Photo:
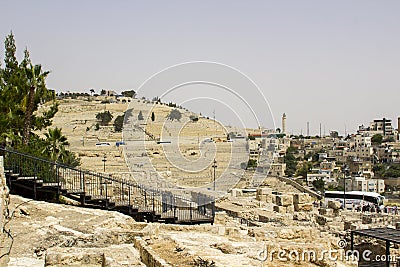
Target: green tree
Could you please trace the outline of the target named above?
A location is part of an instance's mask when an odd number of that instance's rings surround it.
[[[15,39],[12,33],[6,37],[5,44],[5,65],[4,69],[0,69],[0,135],[2,139],[12,136],[15,141],[13,144],[22,144],[17,139],[23,139],[23,144],[28,145],[32,130],[41,130],[51,125],[51,120],[58,110],[58,105],[56,101],[54,91],[47,89],[45,83],[48,72],[43,72],[40,65],[33,65],[30,59],[28,50],[24,50],[24,58],[19,65],[15,55],[16,51]],[[51,105],[43,105],[40,114],[36,112],[40,104],[44,104],[46,102],[52,102]]]
[[[198,116],[192,115],[189,116],[189,117],[192,122],[197,122],[199,120]]]
[[[153,111],[151,117],[152,122],[156,121],[155,120],[155,115]]]
[[[121,94],[125,97],[129,97],[133,98],[136,94],[137,93],[133,90],[129,90],[127,91],[123,91]]]
[[[179,120],[183,117],[182,116],[181,112],[177,109],[173,109],[168,116],[168,119],[173,120],[171,121],[176,120],[181,121]]]
[[[257,160],[251,159],[249,159],[247,165],[247,169],[249,168],[253,168],[257,167]]]
[[[49,91],[45,87],[45,79],[49,73],[48,71],[44,72],[42,70],[41,65],[37,65],[33,66],[30,62],[29,67],[25,67],[25,71],[27,79],[27,85],[29,88],[28,98],[27,100],[25,116],[25,120],[23,132],[23,144],[26,145],[29,143],[29,137],[31,129],[32,121],[32,117],[34,109],[35,101],[35,90],[42,91],[41,93],[46,93]]]
[[[377,164],[373,166],[373,170],[376,176],[383,178],[396,178],[400,177],[400,165],[398,164],[393,163],[391,164]]]
[[[284,161],[286,164],[286,170],[285,172],[287,176],[291,177],[296,173],[297,163],[298,161],[295,155],[296,154],[298,154],[298,149],[294,147],[289,147],[286,152],[285,156],[284,157]]]
[[[16,149],[37,156],[44,156],[50,159],[56,159],[60,160],[64,163],[76,166],[80,164],[79,159],[72,153],[65,149],[66,137],[62,137],[60,129],[49,129],[45,135],[46,139],[41,138],[34,132],[44,130],[52,124],[52,119],[58,110],[58,105],[54,91],[47,89],[45,81],[49,73],[48,71],[43,71],[40,64],[35,65],[31,62],[29,51],[25,48],[23,60],[19,64],[16,57],[16,48],[14,36],[11,32],[5,39],[5,47],[4,68],[0,67],[0,142],[8,141],[11,146]],[[50,142],[60,133],[60,137],[56,143],[60,146],[57,149],[51,148]]]
[[[312,183],[314,188],[317,190],[322,192],[323,190],[324,192],[325,183],[323,179],[322,178],[318,178],[318,179],[313,181]]]
[[[375,145],[380,145],[382,143],[383,139],[383,138],[382,134],[376,134],[371,137],[371,142]]]
[[[390,136],[386,137],[383,141],[384,142],[395,142],[395,140],[394,136]]]
[[[96,116],[96,118],[102,126],[108,125],[111,120],[112,120],[113,116],[110,112],[111,111],[103,111],[105,112],[98,113]]]
[[[302,176],[307,182],[307,174],[311,171],[312,167],[312,163],[308,162],[303,162],[302,166],[301,168],[297,170],[296,175],[298,176]]]
[[[94,89],[90,89],[90,90],[91,95],[92,97],[95,92],[95,90]]]
[[[121,132],[123,128],[124,116],[125,115],[120,115],[116,117],[114,121],[114,130],[117,132]]]
[[[138,120],[144,120],[144,117],[142,111],[139,111],[138,116]]]
[[[48,131],[45,135],[45,141],[46,145],[42,151],[43,154],[48,154],[51,160],[55,161],[59,161],[59,160],[67,155],[66,153],[66,149],[65,147],[69,145],[69,142],[68,142],[66,137],[62,134],[61,129],[56,127],[57,128],[52,129],[48,129]]]

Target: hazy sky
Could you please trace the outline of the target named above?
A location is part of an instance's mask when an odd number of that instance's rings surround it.
[[[282,113],[286,112],[289,133],[299,134],[301,130],[306,134],[306,122],[310,121],[310,133],[319,134],[319,122],[328,130],[354,131],[359,124],[367,124],[373,119],[385,117],[393,119],[396,128],[399,115],[400,69],[400,1],[349,1],[196,1],[53,1],[12,1],[0,0],[0,36],[2,41],[11,30],[15,34],[19,57],[26,45],[30,51],[32,60],[51,72],[47,84],[58,91],[83,91],[107,89],[123,90],[136,89],[150,76],[167,67],[189,61],[212,61],[232,66],[250,77],[259,87],[269,103],[278,128]],[[235,123],[226,108],[235,110],[237,104],[226,102],[220,93],[216,93],[220,98],[216,100],[208,100],[199,95],[199,101],[186,102],[185,106],[210,116],[215,109],[217,119],[227,123]],[[237,88],[230,84],[254,108],[262,125],[273,127],[271,116],[261,110],[258,94],[239,83]],[[192,96],[206,87],[211,85],[203,85],[190,92]],[[149,91],[141,90],[140,96],[153,97]],[[246,120],[248,115],[242,115],[241,120]],[[226,76],[222,81],[230,80]]]

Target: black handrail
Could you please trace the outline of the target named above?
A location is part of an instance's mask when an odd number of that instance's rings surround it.
[[[5,147],[0,147],[0,154],[5,156],[5,168],[11,168],[15,170],[33,181],[32,189],[34,192],[33,196],[36,198],[38,183],[52,182],[57,184],[57,196],[64,194],[68,196],[74,195],[80,195],[82,205],[85,205],[86,196],[93,199],[99,199],[102,207],[108,209],[112,208],[111,201],[119,201],[123,202],[128,201],[126,207],[129,211],[133,207],[146,213],[147,214],[151,213],[151,217],[162,216],[173,216],[173,220],[192,223],[203,220],[207,223],[207,219],[212,223],[214,219],[215,202],[214,197],[203,194],[197,194],[189,199],[179,195],[173,194],[169,191],[156,188],[150,188],[132,181],[121,179],[108,175],[87,170],[80,169],[46,159],[27,154]],[[34,166],[32,171],[31,163]]]

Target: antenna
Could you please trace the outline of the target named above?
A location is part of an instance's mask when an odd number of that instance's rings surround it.
[[[307,122],[307,136],[311,136],[309,134],[309,122]]]
[[[214,134],[214,138],[216,138],[217,133],[216,126],[216,121],[215,116],[216,118],[215,113],[216,113],[214,108],[213,112],[214,126],[214,132],[215,130]]]
[[[321,122],[320,124],[319,127],[320,125],[319,130],[320,130],[319,133],[320,131],[319,137],[321,138],[322,137],[321,134],[322,136],[321,129]]]

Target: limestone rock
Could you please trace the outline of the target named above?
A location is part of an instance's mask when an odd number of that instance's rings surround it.
[[[319,209],[318,210],[320,215],[329,216],[327,217],[332,217],[334,214],[332,209],[328,208],[321,208]]]
[[[241,189],[232,189],[231,194],[232,197],[238,197],[243,196],[243,193]]]
[[[293,202],[296,204],[301,204],[310,203],[311,201],[311,197],[306,193],[298,193],[294,194],[293,198]]]
[[[311,221],[312,217],[312,215],[310,213],[306,212],[295,212],[293,216],[294,221],[295,220],[302,221]]]
[[[288,206],[286,208],[286,213],[292,213],[290,214],[294,213],[295,209],[294,211],[294,206],[292,205]]]
[[[282,213],[286,213],[286,208],[282,206],[280,206],[274,205],[273,207],[273,211],[275,212]]]
[[[293,196],[291,195],[277,195],[276,198],[276,203],[277,205],[287,207],[285,206],[293,205]]]
[[[265,195],[258,195],[256,196],[256,200],[269,203],[272,203],[272,194],[267,194]]]
[[[270,188],[258,188],[256,192],[257,195],[263,195],[272,194],[272,189]]]
[[[295,237],[295,233],[293,229],[289,228],[287,229],[281,229],[278,233],[278,237],[284,239],[294,239]]]
[[[333,221],[332,218],[329,218],[325,216],[320,215],[316,215],[316,222],[321,225],[326,225],[328,222],[332,222]]]
[[[294,206],[294,210],[298,212],[300,211],[305,212],[309,212],[313,210],[313,205],[311,203],[307,203],[305,204],[295,204]]]
[[[337,201],[329,200],[328,203],[328,208],[330,208],[334,210],[337,210],[341,208],[341,203]]]

